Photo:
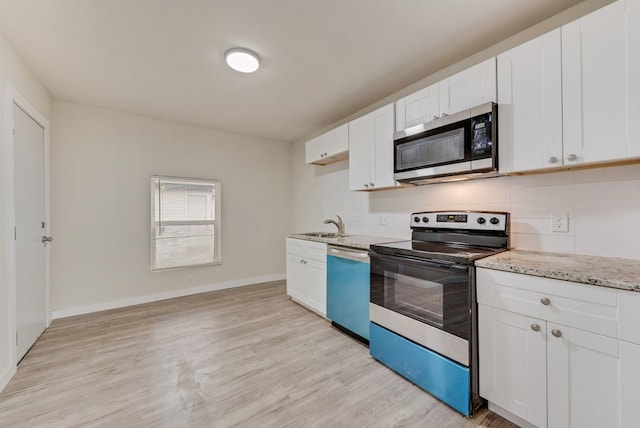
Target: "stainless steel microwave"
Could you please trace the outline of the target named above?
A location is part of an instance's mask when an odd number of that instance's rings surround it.
[[[394,179],[399,182],[419,184],[428,183],[434,179],[463,174],[481,174],[496,173],[498,168],[497,143],[497,103],[487,103],[482,105],[394,133]]]

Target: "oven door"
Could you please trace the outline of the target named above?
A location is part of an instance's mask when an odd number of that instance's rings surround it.
[[[470,282],[469,266],[442,261],[427,260],[405,256],[395,256],[376,253],[370,253],[371,262],[370,267],[370,316],[372,321],[424,346],[468,366],[469,362],[469,339],[471,334],[470,297]]]
[[[469,266],[443,261],[426,260],[404,256],[393,256],[374,253],[371,256],[371,289],[370,298],[372,303],[427,324],[469,341],[471,328],[470,321],[470,293]]]

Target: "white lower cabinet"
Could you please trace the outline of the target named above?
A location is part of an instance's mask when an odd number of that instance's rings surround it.
[[[619,292],[611,289],[479,268],[477,277],[478,303],[480,395],[490,402],[490,407],[521,426],[554,427],[636,427],[638,422],[635,402],[640,393],[640,345],[617,339],[617,328],[610,327],[613,320],[617,327]]]
[[[547,417],[546,346],[546,325],[545,321],[484,305],[478,305],[479,321],[479,338],[480,354],[479,359],[480,381],[480,395],[491,402],[510,412],[519,418],[540,427],[546,426]],[[539,330],[535,331],[530,328],[535,325],[539,326]]]
[[[548,427],[622,427],[620,413],[621,367],[620,340],[553,323],[547,323],[546,337],[547,341],[547,381]]]
[[[326,317],[326,244],[298,239],[287,238],[286,272],[287,276],[287,294],[292,297],[295,301],[312,310]]]

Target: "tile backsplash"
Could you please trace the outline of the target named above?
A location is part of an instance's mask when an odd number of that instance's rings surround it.
[[[405,239],[410,236],[409,217],[410,212],[426,210],[489,210],[511,212],[511,245],[516,248],[640,259],[640,164],[612,167],[444,183],[371,192],[349,192],[348,162],[344,161],[324,167],[293,166],[292,231],[330,230],[321,220],[338,214],[344,219],[348,233],[395,237]],[[566,213],[569,220],[569,232],[551,232],[552,213]],[[302,161],[294,154],[292,162]]]

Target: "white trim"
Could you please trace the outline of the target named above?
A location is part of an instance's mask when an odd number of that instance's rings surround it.
[[[49,122],[42,114],[7,81],[4,83],[4,111],[5,141],[4,147],[5,161],[5,187],[6,199],[5,212],[6,216],[7,256],[8,312],[8,349],[10,366],[15,370],[8,372],[14,375],[17,364],[17,352],[15,340],[16,334],[16,255],[15,241],[9,237],[14,236],[15,220],[14,143],[14,113],[13,104],[17,105],[21,109],[43,128],[44,140],[45,217],[46,226],[45,234],[49,235],[51,230],[50,217],[50,172],[49,165],[50,157]],[[52,318],[50,306],[50,247],[46,246],[46,282],[45,286],[46,312],[46,328],[50,325]]]
[[[53,319],[56,319],[113,309],[170,299],[225,289],[283,280],[287,277],[284,273],[258,277],[248,278],[182,289],[124,299],[98,304],[58,310],[53,310]]]
[[[8,367],[6,371],[0,377],[0,392],[2,392],[7,385],[15,374],[17,370],[17,367],[12,365],[13,366]]]

